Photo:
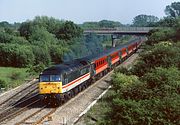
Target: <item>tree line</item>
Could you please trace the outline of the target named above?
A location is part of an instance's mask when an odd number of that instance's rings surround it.
[[[45,66],[62,63],[64,61],[72,60],[73,58],[77,58],[88,55],[93,54],[97,52],[103,51],[103,47],[101,42],[110,38],[103,36],[98,36],[94,34],[90,34],[85,37],[83,35],[83,31],[81,27],[71,21],[59,20],[51,17],[43,16],[38,16],[34,18],[36,19],[26,21],[22,23],[18,23],[10,24],[7,22],[0,22],[0,66],[23,67],[30,67],[35,66],[41,64]]]

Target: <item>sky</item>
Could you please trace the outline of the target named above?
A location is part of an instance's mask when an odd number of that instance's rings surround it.
[[[162,18],[165,16],[164,10],[166,6],[171,4],[171,3],[176,1],[176,2],[180,1],[180,0],[0,0],[0,22],[3,21],[7,21],[11,23],[18,22],[22,22],[27,20],[31,20],[36,16],[47,16],[57,18],[57,19],[70,20],[78,24],[89,21],[94,21],[107,20],[118,21],[124,24],[127,24],[132,23],[133,18],[138,15],[140,14],[153,15]]]

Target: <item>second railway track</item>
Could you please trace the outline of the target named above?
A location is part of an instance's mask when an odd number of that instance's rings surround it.
[[[36,94],[32,96],[21,102],[17,103],[17,104],[12,106],[12,107],[7,108],[3,111],[0,113],[0,123],[3,123],[8,120],[12,119],[18,115],[31,108],[32,106],[33,108],[33,105],[40,103],[40,100],[38,98],[38,94]]]
[[[33,113],[26,117],[22,120],[15,124],[16,125],[28,124],[35,125],[39,124],[46,118],[55,112],[57,108],[47,108],[47,106],[42,107],[41,109],[39,109]]]
[[[9,97],[2,102],[0,104],[0,111],[1,111],[10,106],[13,105],[18,102],[22,100],[27,98],[30,94],[34,92],[38,89],[37,82],[38,81],[32,81],[32,83],[28,86],[22,89]]]

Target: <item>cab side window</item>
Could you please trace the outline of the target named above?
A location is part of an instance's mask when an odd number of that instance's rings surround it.
[[[80,74],[80,75],[84,75],[86,73],[86,69],[81,69]]]
[[[63,84],[64,85],[68,83],[68,80],[66,72],[63,76],[64,77]]]

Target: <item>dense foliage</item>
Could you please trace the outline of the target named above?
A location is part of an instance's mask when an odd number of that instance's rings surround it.
[[[133,26],[141,27],[152,26],[159,20],[158,17],[157,17],[150,15],[146,15],[142,14],[137,16],[133,19]]]
[[[180,2],[174,2],[170,5],[166,6],[165,12],[167,15],[172,17],[175,18],[180,16]]]
[[[92,29],[105,28],[109,28],[122,27],[123,25],[119,22],[104,20],[97,22],[85,22],[81,25],[80,26],[84,29]]]
[[[104,50],[101,42],[105,40],[109,40],[110,38],[103,36],[96,36],[95,34],[91,34],[87,36],[82,36],[83,30],[79,26],[70,21],[65,21],[56,19],[51,17],[42,16],[38,16],[33,20],[29,20],[20,24],[19,23],[11,24],[7,22],[1,22],[0,25],[0,66],[23,67],[30,67],[30,69],[34,69],[31,67],[35,67],[41,65],[47,66],[53,64],[58,64],[64,61],[72,60],[73,58],[77,58],[91,54],[98,53]],[[103,26],[107,26],[105,25],[111,26],[112,22],[108,21],[103,21],[99,23]]]
[[[141,124],[145,125],[156,124],[164,124],[175,125],[180,124],[179,116],[180,112],[180,68],[180,38],[179,40],[180,19],[179,17],[173,18],[168,17],[156,23],[160,26],[171,26],[171,28],[167,28],[156,30],[150,31],[149,38],[143,48],[145,50],[140,54],[140,58],[136,64],[132,68],[128,70],[123,68],[116,70],[116,71],[112,78],[113,90],[114,92],[108,100],[110,103],[111,108],[104,121],[101,121],[100,124],[121,124],[125,125],[130,124],[137,125]]]

